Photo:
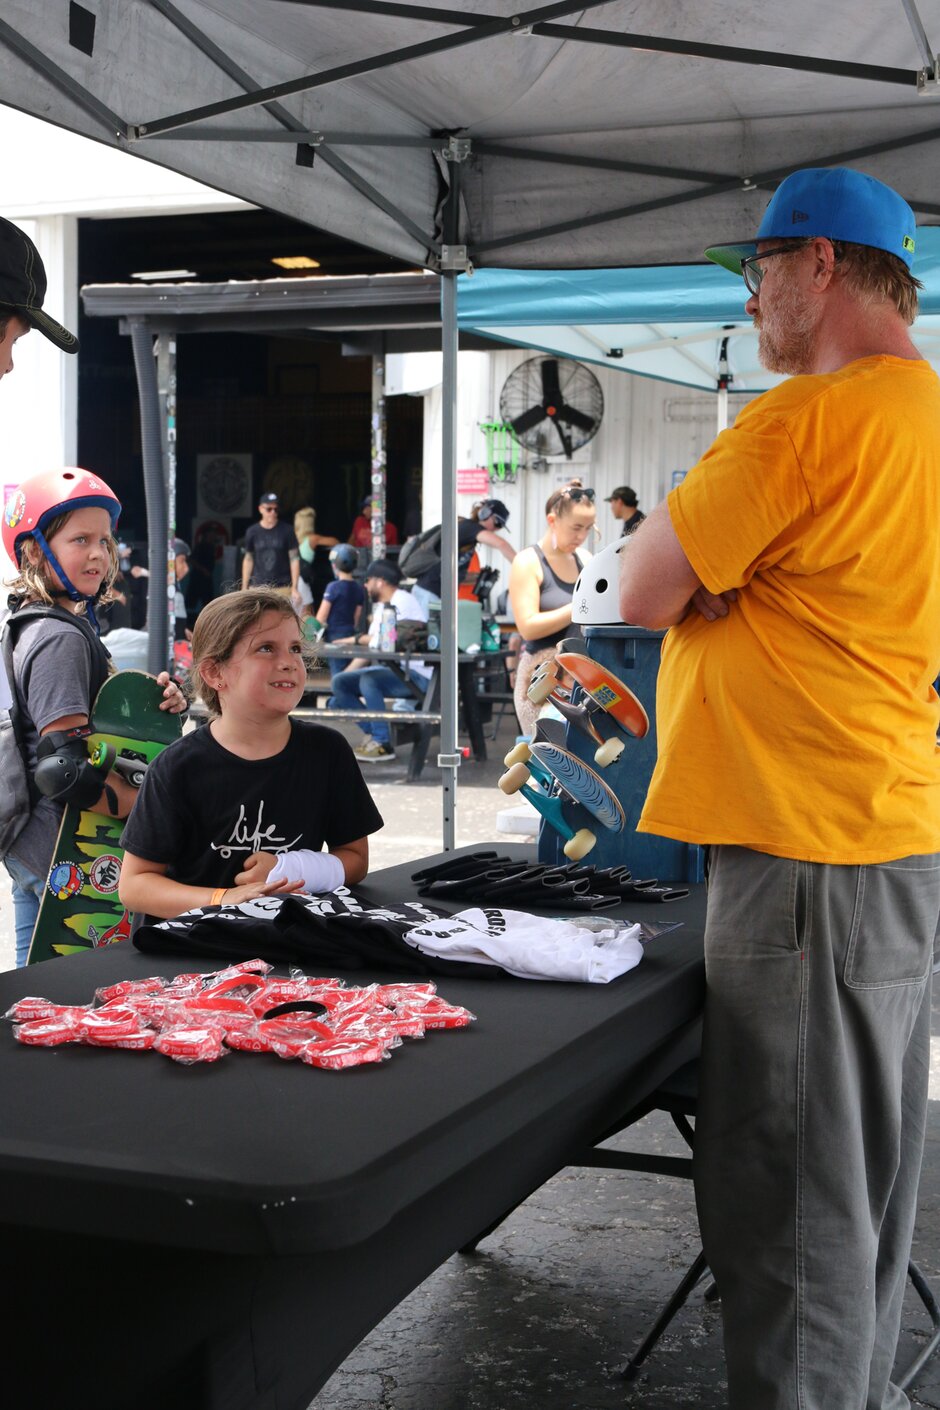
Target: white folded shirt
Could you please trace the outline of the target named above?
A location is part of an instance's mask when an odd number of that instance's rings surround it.
[[[419,951],[446,959],[498,965],[511,974],[523,978],[596,983],[607,983],[636,966],[642,957],[641,927],[610,919],[609,928],[596,929],[599,917],[592,915],[590,929],[579,926],[576,920],[552,920],[518,911],[491,907],[470,909],[410,929],[402,938]]]

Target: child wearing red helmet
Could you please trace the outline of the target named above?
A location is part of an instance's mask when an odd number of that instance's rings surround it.
[[[79,738],[88,724],[95,695],[113,667],[98,634],[95,605],[108,603],[118,563],[113,533],[122,506],[103,479],[79,468],[65,468],[31,477],[9,496],[2,515],[2,542],[17,571],[7,585],[11,590],[8,616],[2,632],[10,645],[8,690],[18,716],[30,796],[22,817],[17,819],[3,859],[13,887],[17,965],[24,965],[65,803],[41,793],[32,783],[44,736]],[[137,792],[113,770],[91,810],[124,818],[130,810]],[[157,679],[165,686],[163,708],[177,713],[186,707],[185,697],[166,672]]]

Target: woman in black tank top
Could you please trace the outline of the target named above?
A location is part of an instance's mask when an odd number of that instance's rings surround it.
[[[554,655],[557,643],[570,634],[572,593],[583,564],[579,551],[592,534],[595,522],[594,490],[581,485],[580,480],[573,480],[552,493],[546,504],[547,530],[538,543],[520,552],[515,558],[510,572],[509,593],[514,619],[524,642],[516,673],[514,702],[522,733],[532,735],[538,710],[528,699],[527,691],[533,671],[543,661]]]

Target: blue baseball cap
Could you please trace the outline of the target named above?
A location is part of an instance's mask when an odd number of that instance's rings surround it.
[[[842,167],[805,169],[791,174],[781,183],[768,205],[754,241],[706,248],[706,258],[741,276],[741,260],[755,254],[758,241],[819,236],[872,247],[894,254],[910,268],[914,257],[916,229],[912,208],[891,188],[865,173]]]

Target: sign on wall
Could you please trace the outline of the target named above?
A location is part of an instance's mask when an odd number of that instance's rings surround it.
[[[252,490],[252,454],[230,453],[228,454],[197,454],[197,516],[202,517],[252,517],[254,509]]]

